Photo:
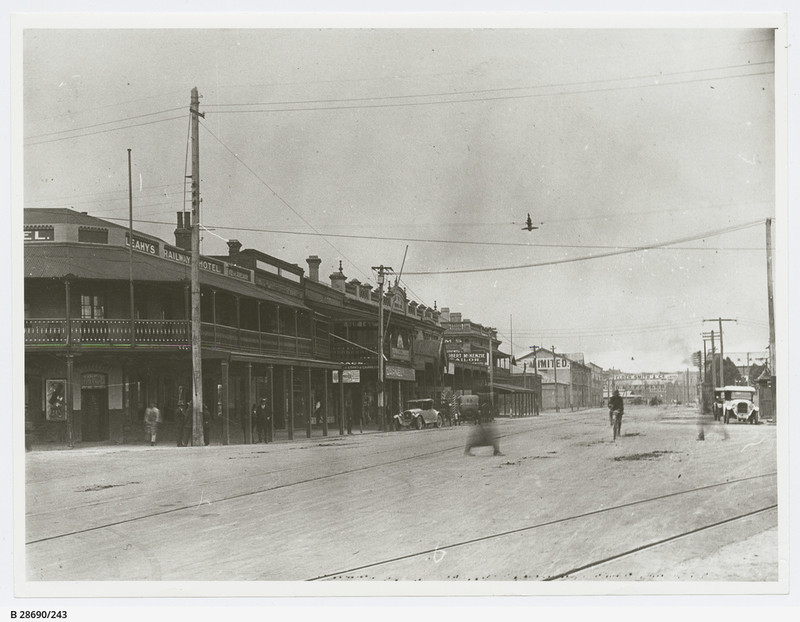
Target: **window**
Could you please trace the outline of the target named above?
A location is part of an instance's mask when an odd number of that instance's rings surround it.
[[[104,319],[104,303],[103,296],[99,295],[81,295],[81,319]]]

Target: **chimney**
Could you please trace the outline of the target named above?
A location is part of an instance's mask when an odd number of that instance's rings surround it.
[[[177,227],[174,232],[175,238],[175,245],[179,248],[185,250],[191,250],[191,236],[192,232],[191,227],[191,212],[177,212]]]
[[[331,287],[339,292],[344,293],[345,289],[346,278],[343,273],[342,268],[341,261],[339,261],[339,268],[338,272],[335,272],[330,275]]]
[[[321,263],[321,259],[317,255],[313,255],[308,257],[306,261],[309,267],[309,279],[315,282],[319,282],[319,268]]]
[[[231,263],[236,264],[237,262],[238,256],[241,249],[242,245],[237,239],[231,239],[227,241],[229,252],[229,259]]]

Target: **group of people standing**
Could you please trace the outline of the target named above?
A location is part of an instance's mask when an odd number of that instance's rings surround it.
[[[182,401],[177,404],[175,412],[176,418],[177,446],[182,447],[189,446],[192,437],[193,425],[193,406],[190,400],[187,404]],[[155,402],[151,401],[144,413],[144,421],[146,436],[152,446],[156,445],[159,426],[162,422],[161,413]],[[211,418],[209,409],[204,405],[203,410],[203,426],[204,444],[208,445],[210,441]]]

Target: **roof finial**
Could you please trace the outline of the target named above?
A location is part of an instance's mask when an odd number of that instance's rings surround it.
[[[343,273],[342,262],[343,261],[339,260],[339,272],[342,273]]]

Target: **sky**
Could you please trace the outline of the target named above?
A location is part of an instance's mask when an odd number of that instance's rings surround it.
[[[27,29],[22,39],[23,180],[24,208],[70,207],[126,225],[128,216],[127,148],[132,150],[134,227],[173,242],[176,213],[184,206],[190,91],[196,86],[201,96],[200,163],[204,254],[226,254],[228,238],[304,267],[308,255],[319,255],[323,279],[342,265],[345,276],[376,284],[372,265],[392,266],[411,298],[497,329],[505,352],[521,353],[535,344],[561,352],[583,352],[587,361],[632,372],[684,370],[716,317],[737,319],[723,324],[726,354],[764,356],[768,343],[765,219],[776,217],[774,36],[766,28],[536,28],[511,21],[502,28],[276,28],[174,29],[153,27],[132,29]],[[528,214],[539,229],[521,229]],[[776,238],[785,226],[778,218],[772,232]]]

